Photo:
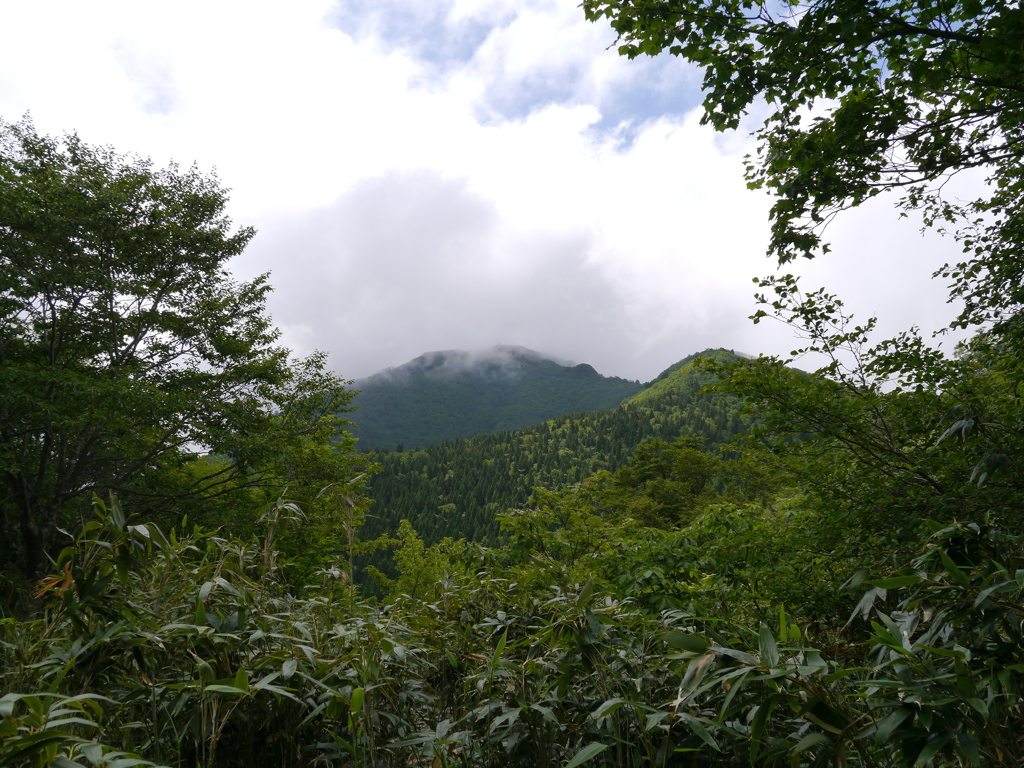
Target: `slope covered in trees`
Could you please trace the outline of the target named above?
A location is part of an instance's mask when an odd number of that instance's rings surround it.
[[[561,415],[612,408],[641,388],[640,383],[601,375],[588,365],[565,365],[522,347],[501,346],[473,353],[455,350],[427,353],[398,368],[390,369],[355,383],[358,393],[352,402],[359,412],[357,436],[361,450],[426,447],[447,440],[521,428]]]
[[[335,512],[344,522],[348,558],[326,557],[311,584],[286,580],[274,543],[290,525],[302,536],[302,515],[285,500],[264,509],[257,538],[195,528],[165,535],[159,526],[130,523],[118,503],[98,503],[21,615],[0,622],[0,764],[16,766],[200,766],[558,767],[1016,768],[1024,763],[1024,536],[1024,450],[1022,278],[1022,18],[1018,3],[825,1],[798,6],[731,2],[587,0],[587,13],[611,16],[629,54],[671,51],[707,67],[707,118],[720,128],[735,125],[755,97],[773,111],[754,178],[776,191],[774,251],[783,259],[816,253],[823,219],[883,187],[909,187],[908,206],[920,206],[957,226],[969,255],[945,271],[955,296],[970,298],[957,324],[975,332],[952,359],[938,353],[913,332],[873,345],[873,322],[853,323],[835,297],[821,290],[804,295],[788,274],[767,282],[777,292],[762,310],[792,323],[829,365],[805,375],[774,359],[718,361],[716,402],[746,402],[757,422],[743,459],[776,483],[753,497],[716,484],[719,459],[682,440],[641,442],[614,474],[597,474],[499,515],[501,547],[447,539],[429,547],[408,523],[400,528],[394,575],[378,603],[363,602],[353,577],[358,479],[342,478]],[[962,207],[944,205],[939,194],[948,172],[981,165],[991,170],[990,196]],[[654,390],[613,412],[651,433],[661,394]],[[717,416],[682,399],[671,417],[716,426]],[[663,382],[711,375],[683,365]],[[583,463],[565,420],[565,455]],[[517,437],[526,452],[543,442],[527,430]]]
[[[397,530],[399,521],[406,519],[430,543],[446,536],[480,541],[493,540],[498,530],[496,515],[505,509],[525,505],[536,486],[555,490],[579,483],[599,471],[617,471],[641,443],[657,437],[669,442],[680,436],[700,437],[708,449],[719,448],[748,427],[749,421],[742,416],[738,397],[698,393],[715,379],[692,364],[699,355],[692,355],[621,405],[610,410],[559,417],[525,429],[450,441],[418,451],[380,452],[371,455],[382,469],[371,479],[368,492],[374,505],[365,530],[370,537]],[[726,363],[740,358],[724,350],[710,350],[700,354]]]

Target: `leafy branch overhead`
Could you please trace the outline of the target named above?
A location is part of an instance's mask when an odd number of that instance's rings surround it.
[[[773,193],[771,252],[782,264],[799,256],[812,257],[828,249],[822,238],[823,227],[838,212],[888,190],[900,190],[904,208],[922,210],[930,224],[947,224],[963,242],[968,259],[943,271],[956,295],[967,302],[960,322],[1010,321],[1022,303],[1021,201],[1024,197],[1024,64],[1024,19],[1016,2],[906,0],[865,3],[858,0],[817,0],[807,3],[744,2],[740,0],[585,0],[583,7],[590,20],[607,18],[619,36],[619,52],[630,57],[668,52],[693,62],[704,72],[704,121],[719,130],[739,128],[745,115],[769,112],[758,135],[760,147],[747,166],[750,185]],[[990,179],[982,197],[962,204],[942,194],[949,177],[971,168],[983,169]]]

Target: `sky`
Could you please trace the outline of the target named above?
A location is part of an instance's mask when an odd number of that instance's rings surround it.
[[[787,354],[800,344],[792,328],[770,320],[753,325],[755,277],[771,274],[775,265],[765,257],[770,199],[746,188],[742,164],[760,115],[752,114],[739,132],[718,135],[700,124],[700,71],[671,56],[630,60],[617,56],[609,25],[588,23],[576,0],[211,0],[164,3],[0,0],[0,119],[14,122],[28,113],[42,134],[75,132],[86,142],[214,173],[231,192],[231,220],[259,231],[246,252],[229,266],[239,280],[270,272],[274,291],[267,304],[286,344],[300,354],[323,349],[333,370],[346,378],[361,378],[429,351],[518,345],[595,368],[603,374],[646,381],[685,355],[715,346],[750,354]],[[828,233],[834,250],[827,258],[789,266],[808,289],[824,286],[839,294],[859,320],[877,314],[881,336],[910,327],[941,328],[953,314],[931,272],[959,255],[957,247],[898,215],[883,196],[837,220]]]

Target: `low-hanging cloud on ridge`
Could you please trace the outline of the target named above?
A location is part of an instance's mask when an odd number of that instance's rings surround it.
[[[125,2],[56,3],[12,6],[6,18],[18,31],[0,51],[0,116],[10,120],[30,111],[43,132],[79,131],[85,140],[209,170],[215,166],[232,193],[231,214],[260,232],[248,252],[233,265],[241,277],[272,271],[274,317],[297,350],[326,349],[341,375],[359,377],[403,362],[427,350],[518,344],[594,365],[603,373],[645,380],[682,356],[710,345],[777,353],[795,346],[792,331],[769,323],[750,325],[752,277],[773,269],[764,258],[769,200],[744,188],[741,157],[753,147],[744,132],[718,137],[699,123],[699,71],[672,57],[627,61],[609,49],[615,38],[607,24],[588,24],[577,6],[554,0],[425,0],[414,8],[396,0],[296,0],[292,3],[181,0],[172,8]],[[954,254],[949,243],[922,239],[880,202],[836,229],[835,255],[798,268],[820,284],[842,287],[859,316],[878,311],[897,328],[919,320],[932,326],[947,308],[926,274]]]

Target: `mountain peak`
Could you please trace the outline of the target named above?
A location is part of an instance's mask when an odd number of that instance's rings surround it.
[[[387,369],[354,384],[361,391],[352,402],[359,409],[353,417],[361,447],[423,446],[449,439],[523,427],[568,413],[608,409],[640,390],[640,383],[600,375],[590,364],[572,364],[521,346],[498,345],[482,350],[445,350],[428,352],[399,367]]]
[[[573,367],[573,363],[520,346],[498,344],[490,348],[474,350],[440,350],[427,352],[400,366],[386,369],[356,382],[357,389],[384,383],[403,383],[418,375],[425,375],[431,378],[448,378],[465,374],[488,377],[501,377],[516,378],[527,365],[547,364],[562,367]]]

